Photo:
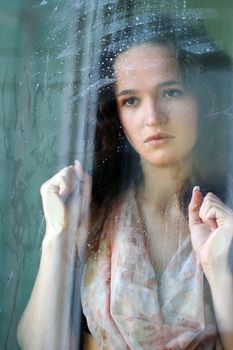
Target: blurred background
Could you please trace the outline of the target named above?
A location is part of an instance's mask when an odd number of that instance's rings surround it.
[[[0,350],[17,350],[16,331],[18,320],[30,295],[38,267],[40,254],[40,248],[44,233],[44,222],[39,192],[41,184],[64,166],[71,163],[76,159],[80,159],[84,165],[91,156],[91,143],[93,128],[86,128],[92,124],[91,114],[94,107],[85,97],[91,72],[97,60],[101,36],[104,32],[104,28],[118,26],[129,16],[150,12],[170,13],[176,16],[203,18],[208,31],[218,44],[233,55],[232,37],[233,31],[233,2],[229,0],[143,0],[137,1],[127,0],[85,0],[23,0],[11,1],[1,0],[0,7],[0,155],[1,162],[0,174]]]

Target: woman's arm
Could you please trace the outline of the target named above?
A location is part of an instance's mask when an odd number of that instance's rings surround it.
[[[43,242],[40,266],[36,281],[32,292],[30,300],[24,312],[18,327],[18,341],[22,349],[29,350],[33,349],[37,350],[48,349],[66,349],[66,344],[68,340],[69,332],[69,328],[72,287],[73,287],[73,266],[65,261],[63,249],[63,237],[56,237],[56,240],[51,240],[49,236],[52,232],[47,232]]]
[[[80,191],[75,192],[78,184],[89,181],[87,188],[90,184],[90,178],[83,174],[79,163],[74,166],[68,167],[64,169],[43,185],[41,191],[46,223],[46,233],[42,245],[42,250],[39,270],[33,290],[28,304],[24,312],[18,327],[18,340],[22,349],[27,350],[58,350],[71,349],[70,344],[70,321],[74,280],[76,252],[76,234],[79,224],[79,219],[82,214],[82,210],[86,204]],[[78,344],[79,339],[72,339],[72,343]]]
[[[210,286],[215,314],[217,324],[224,350],[233,350],[233,278],[229,264],[229,257],[233,236],[233,212],[221,202],[222,201],[211,193],[207,194],[203,201],[201,191],[197,188],[193,192],[192,198],[189,207],[189,223],[193,247],[196,252]]]

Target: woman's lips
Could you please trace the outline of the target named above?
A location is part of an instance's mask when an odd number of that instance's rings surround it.
[[[160,133],[156,133],[149,136],[144,140],[144,143],[155,145],[159,145],[165,143],[169,140],[175,137],[171,135],[166,133],[162,133],[158,132]]]

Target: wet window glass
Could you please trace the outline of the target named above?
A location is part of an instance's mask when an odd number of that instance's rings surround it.
[[[11,2],[3,0],[0,7],[1,47],[1,102],[0,155],[2,164],[0,182],[1,267],[0,348],[6,350],[133,349],[191,349],[226,350],[233,349],[233,276],[232,117],[232,5],[230,1],[152,1],[142,0],[60,1],[47,0]]]

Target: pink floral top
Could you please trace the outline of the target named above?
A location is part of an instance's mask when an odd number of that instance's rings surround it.
[[[114,350],[120,349],[145,350],[179,350],[184,349],[191,350],[195,349],[202,350],[219,350],[223,349],[217,335],[216,327],[209,288],[204,278],[202,269],[192,249],[190,239],[186,239],[181,245],[175,256],[171,259],[162,275],[160,284],[157,281],[156,272],[150,261],[145,242],[143,229],[140,221],[134,194],[131,190],[106,223],[101,238],[99,250],[90,256],[84,265],[83,278],[81,290],[83,310],[87,320],[89,329],[98,342],[101,349]]]

